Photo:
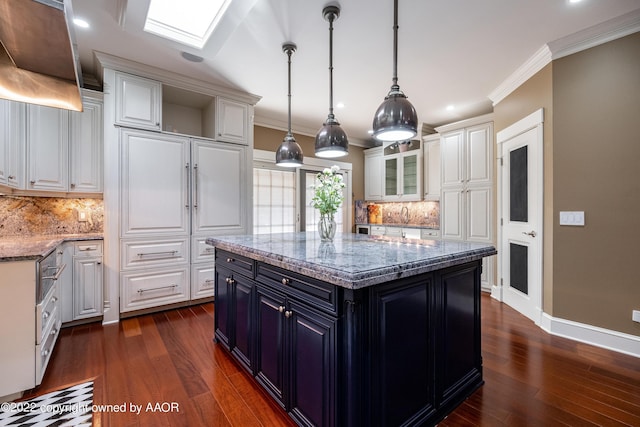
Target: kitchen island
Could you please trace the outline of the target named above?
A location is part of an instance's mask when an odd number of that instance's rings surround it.
[[[480,281],[482,258],[497,253],[492,246],[478,243],[407,239],[339,233],[333,243],[321,242],[315,233],[287,233],[266,235],[224,236],[208,238],[207,243],[215,247],[215,337],[291,416],[299,425],[338,426],[386,425],[433,425],[442,419],[483,383],[480,338]]]

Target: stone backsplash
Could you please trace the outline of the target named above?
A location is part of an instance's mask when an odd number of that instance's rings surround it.
[[[418,202],[397,202],[375,203],[370,203],[367,205],[376,205],[380,214],[378,217],[378,223],[393,225],[396,224],[400,225],[404,224],[425,227],[436,228],[440,227],[439,221],[440,217],[439,202],[435,201],[422,201]],[[404,207],[407,213],[403,215]]]
[[[0,237],[68,234],[103,233],[104,208],[102,199],[75,199],[61,198],[13,196],[5,195],[0,197]],[[87,221],[83,222],[78,221],[78,210],[84,210],[87,214]]]

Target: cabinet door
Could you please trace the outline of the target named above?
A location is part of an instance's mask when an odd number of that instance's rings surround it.
[[[440,148],[442,171],[442,178],[441,183],[442,187],[451,186],[461,186],[464,182],[465,177],[464,170],[464,130],[443,134]]]
[[[284,313],[291,313],[290,317],[285,317],[286,321],[290,322],[291,334],[289,351],[290,387],[289,412],[302,425],[329,426],[335,425],[336,381],[336,354],[337,331],[336,320],[313,311],[305,305],[290,300],[289,311]]]
[[[34,190],[42,190],[68,192],[68,140],[69,118],[67,110],[35,105],[28,105],[27,109],[28,113],[27,139],[28,149],[28,178],[29,184],[27,189]]]
[[[218,234],[243,234],[247,232],[247,212],[251,207],[247,205],[248,185],[248,172],[246,168],[246,159],[247,147],[223,143],[194,140],[193,145],[192,195],[193,213],[193,221],[192,230],[194,234],[201,234],[214,232]]]
[[[216,340],[228,349],[230,348],[231,325],[230,320],[232,289],[229,281],[232,276],[230,271],[216,265],[214,273],[215,279],[215,296],[214,327]]]
[[[216,140],[235,143],[248,144],[248,105],[246,104],[218,97],[216,104]]]
[[[424,159],[424,194],[426,200],[440,200],[441,178],[441,168],[440,141],[438,136],[437,140],[430,141],[424,145],[425,152]]]
[[[122,195],[121,218],[121,232],[123,236],[128,236],[156,234],[189,235],[189,176],[190,172],[189,157],[189,141],[185,138],[142,131],[124,130],[121,134],[121,189]]]
[[[288,377],[285,367],[285,318],[284,313],[286,305],[286,299],[284,295],[262,286],[257,286],[256,349],[256,379],[279,403],[285,409],[285,386]]]
[[[191,280],[191,300],[210,297],[215,296],[214,289],[215,274],[214,276],[215,268],[212,262],[205,264],[196,264],[192,265]]]
[[[401,176],[401,188],[402,186],[401,196],[403,201],[407,201],[420,200],[422,196],[422,156],[418,153],[408,154],[402,155]]]
[[[71,164],[69,192],[102,192],[103,170],[103,136],[102,125],[103,121],[102,106],[102,101],[85,97],[83,101],[83,112],[71,112],[70,121],[71,130],[70,137],[70,144]]]
[[[482,184],[492,186],[493,155],[492,157],[493,149],[493,128],[491,123],[487,123],[465,129],[466,149],[466,183],[470,185]]]
[[[490,213],[493,207],[492,192],[492,188],[482,187],[478,188],[472,187],[465,192],[467,210],[466,219],[466,235],[465,239],[468,240],[492,243],[492,230],[491,217]]]
[[[8,176],[7,166],[8,160],[8,151],[11,138],[10,132],[11,128],[11,117],[10,112],[11,102],[0,98],[0,177],[0,185],[8,185],[7,175]]]
[[[102,257],[93,257],[91,258],[74,258],[73,265],[73,319],[75,320],[102,315],[103,299]]]
[[[140,77],[117,72],[116,77],[116,113],[115,124],[120,125],[146,129],[161,130],[162,86],[160,82]]]
[[[385,156],[384,159],[384,198],[388,200],[394,199],[398,197],[400,193],[399,188],[398,181],[399,169],[400,167],[399,162],[399,158],[396,156],[391,157]]]
[[[234,326],[234,334],[231,347],[231,352],[249,372],[252,372],[253,365],[252,360],[253,342],[252,338],[253,334],[253,311],[254,285],[252,281],[239,275],[234,275],[231,282],[233,289],[233,308],[232,313],[233,317],[231,321]]]
[[[381,148],[370,149],[365,151],[364,163],[365,183],[364,181],[365,191],[364,198],[368,201],[378,201],[383,199],[383,164],[382,149]]]
[[[464,190],[452,188],[452,189],[442,188],[442,194],[440,212],[440,220],[442,239],[456,239],[461,240],[465,237],[464,221],[465,215],[464,194]]]

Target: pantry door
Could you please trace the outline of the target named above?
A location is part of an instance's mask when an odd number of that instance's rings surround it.
[[[500,180],[500,193],[501,233],[499,251],[499,260],[501,275],[501,295],[504,302],[539,324],[542,312],[542,293],[543,183],[543,143],[542,110],[539,111],[498,133],[497,141],[501,155]]]

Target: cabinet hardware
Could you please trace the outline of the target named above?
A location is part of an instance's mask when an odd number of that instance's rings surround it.
[[[79,247],[79,251],[94,251],[98,249],[94,246],[90,246],[85,248]]]
[[[198,209],[198,165],[194,163],[194,209]]]
[[[103,264],[100,262],[95,263],[98,265],[99,265]]]
[[[48,348],[47,350],[45,350],[42,352],[41,353],[42,356],[45,357],[49,355],[50,351]]]
[[[535,231],[530,231],[532,232],[522,232],[522,234],[527,235],[528,235],[535,238],[537,234]]]
[[[290,280],[287,278],[282,278],[281,283],[286,286],[290,285]]]
[[[293,314],[292,311],[285,311],[285,313],[284,313],[286,318],[290,318],[292,315]]]
[[[57,329],[53,329],[50,333],[51,336],[52,334],[52,336],[57,334],[58,332],[58,330]]]
[[[34,185],[35,183],[34,179],[33,181],[32,179],[30,182],[31,185]]]
[[[285,307],[283,306],[279,306],[278,309],[279,312],[282,313],[285,311]]]
[[[139,253],[136,255],[140,258],[151,256],[155,256],[170,255],[171,257],[175,257],[178,251],[176,249],[172,251],[155,252],[151,253]]]
[[[58,301],[58,298],[54,296],[53,298],[52,296],[52,302],[54,302],[54,303]]]
[[[43,311],[42,317],[43,319],[47,319],[50,315],[50,313],[46,311],[44,313]]]
[[[236,260],[233,258],[228,258],[226,259],[227,263],[235,262],[234,261]]]
[[[71,183],[70,186],[71,188],[75,188],[76,186],[76,184],[75,183]]]
[[[176,284],[171,284],[173,285],[169,285],[155,288],[151,288],[143,289],[145,288],[139,289],[138,288],[137,293],[141,294],[145,292],[161,290],[164,289],[176,288],[179,286]]]
[[[9,174],[8,179],[11,180],[15,179],[15,176],[11,175],[10,176]]]
[[[186,179],[185,182],[186,188],[186,192],[185,194],[189,195],[189,163],[187,162],[185,166]],[[185,208],[189,209],[188,199],[186,204],[185,202]]]
[[[227,284],[232,285],[236,282],[235,281],[233,278],[229,277],[228,276],[225,280]]]
[[[205,286],[212,286],[212,285],[214,282],[214,280],[208,279],[207,278],[204,282]]]
[[[53,267],[58,269],[57,270],[56,273],[52,276],[43,276],[42,279],[51,279],[55,281],[58,280],[62,272],[66,267],[66,264],[63,264],[59,267]]]

